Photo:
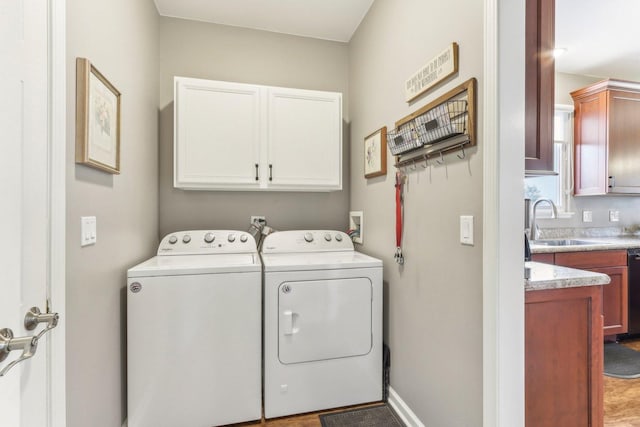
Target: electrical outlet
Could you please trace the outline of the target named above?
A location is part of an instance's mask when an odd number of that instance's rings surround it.
[[[266,225],[266,220],[265,216],[256,215],[252,215],[251,217],[250,215],[250,223],[252,224],[257,221],[261,224],[264,225]]]
[[[586,210],[582,212],[583,222],[592,222],[593,220],[593,218],[592,211],[588,211]]]
[[[609,213],[609,221],[612,222],[617,222],[620,220],[619,215],[619,211],[617,210],[610,210]]]

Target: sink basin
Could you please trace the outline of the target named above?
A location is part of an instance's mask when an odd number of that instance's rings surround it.
[[[576,246],[587,245],[602,244],[600,243],[596,243],[591,241],[587,241],[572,239],[556,239],[552,240],[538,240],[530,242],[534,245],[549,246]]]

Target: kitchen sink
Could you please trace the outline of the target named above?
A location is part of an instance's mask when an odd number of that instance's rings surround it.
[[[590,241],[579,240],[573,239],[554,239],[552,240],[536,240],[531,242],[532,245],[549,246],[577,246],[586,245],[603,244]]]

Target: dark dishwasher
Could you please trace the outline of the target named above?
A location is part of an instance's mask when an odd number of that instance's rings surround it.
[[[636,335],[640,334],[640,248],[628,249],[628,335]]]

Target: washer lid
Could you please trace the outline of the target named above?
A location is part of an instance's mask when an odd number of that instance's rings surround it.
[[[200,274],[213,274],[237,272],[261,272],[261,263],[257,254],[250,254],[245,254],[192,255],[172,256],[156,256],[144,262],[133,267],[128,270],[128,277],[170,276],[177,275]]]
[[[273,254],[262,254],[264,272],[313,270],[336,269],[359,268],[382,267],[382,261],[364,254],[353,251],[348,251],[344,252],[301,253]]]

